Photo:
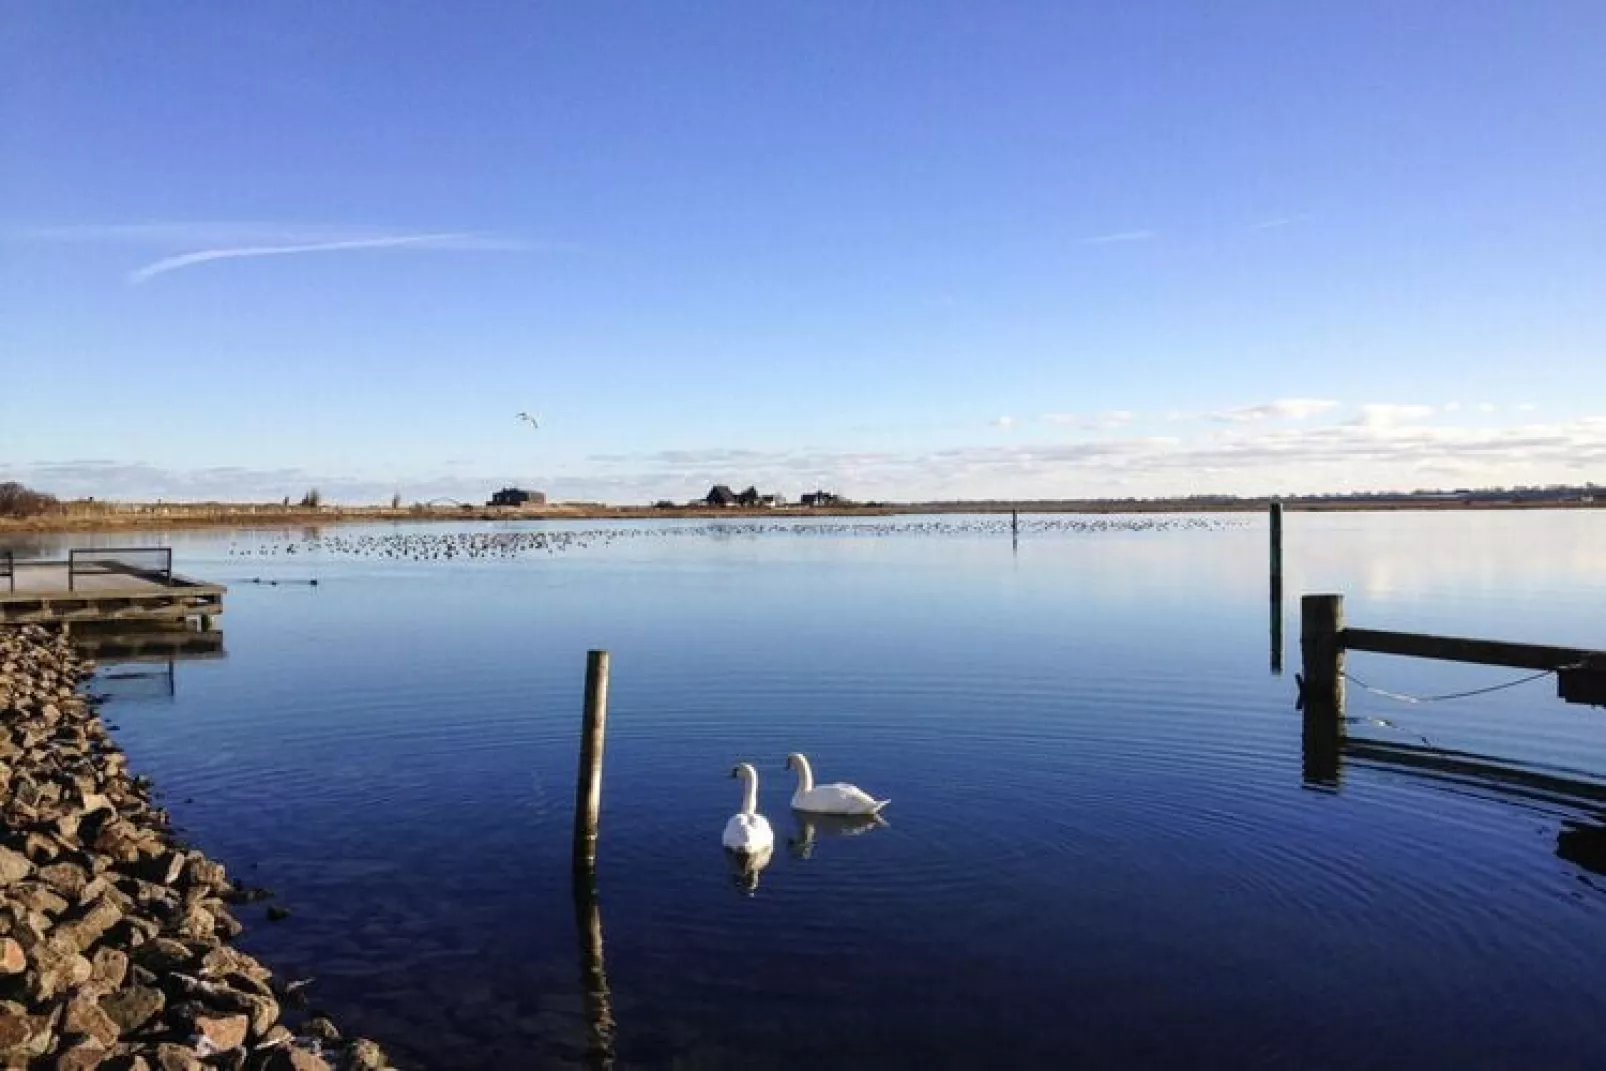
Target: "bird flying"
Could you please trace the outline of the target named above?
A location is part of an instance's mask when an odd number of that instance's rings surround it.
[[[521,412],[517,414],[516,419],[530,424],[532,428],[539,428],[538,417],[527,412]]]

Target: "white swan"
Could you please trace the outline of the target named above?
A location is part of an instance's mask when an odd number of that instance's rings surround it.
[[[730,818],[725,827],[722,838],[724,848],[746,855],[758,855],[770,852],[773,847],[773,834],[768,820],[756,812],[758,778],[756,770],[750,763],[739,763],[732,769],[731,777],[745,779],[742,809]]]
[[[867,793],[852,784],[838,783],[815,786],[811,767],[806,757],[800,753],[792,753],[787,757],[786,767],[798,772],[798,786],[791,799],[791,808],[806,812],[845,815],[874,815],[886,806],[889,800],[876,800]]]

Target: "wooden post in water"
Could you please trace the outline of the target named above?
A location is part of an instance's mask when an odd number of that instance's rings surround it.
[[[1302,671],[1300,679],[1303,711],[1302,747],[1305,784],[1313,787],[1334,788],[1340,779],[1343,732],[1344,692],[1343,676],[1344,650],[1340,635],[1344,627],[1343,596],[1335,594],[1306,594],[1301,599],[1301,637]]]
[[[1283,667],[1283,599],[1282,538],[1282,503],[1274,501],[1270,505],[1269,513],[1270,527],[1270,588],[1271,670],[1274,675],[1281,675]]]
[[[1270,533],[1270,576],[1274,589],[1280,591],[1282,586],[1283,570],[1282,538],[1283,528],[1283,508],[1281,502],[1273,501],[1269,509]]]
[[[1301,610],[1302,693],[1305,712],[1342,720],[1344,705],[1344,687],[1343,683],[1344,651],[1340,635],[1344,626],[1343,596],[1336,594],[1307,594],[1302,597]]]
[[[609,670],[609,655],[606,651],[590,650],[587,658],[583,721],[577,781],[573,836],[573,869],[577,877],[593,875],[595,870],[600,812],[601,776],[604,746]]]

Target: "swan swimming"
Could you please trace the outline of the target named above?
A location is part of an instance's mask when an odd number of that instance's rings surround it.
[[[745,779],[742,809],[730,818],[725,827],[722,838],[723,847],[735,852],[748,855],[766,854],[773,849],[773,834],[768,820],[757,812],[758,774],[750,763],[739,763],[732,769],[731,777]]]
[[[806,757],[800,753],[792,753],[787,758],[786,765],[788,769],[795,769],[798,774],[798,786],[791,799],[791,806],[794,810],[816,813],[846,815],[875,815],[888,804],[889,800],[877,800],[856,786],[842,782],[815,786],[811,767]]]

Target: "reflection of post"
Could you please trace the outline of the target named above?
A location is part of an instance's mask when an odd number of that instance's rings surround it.
[[[1335,789],[1339,786],[1343,737],[1342,720],[1316,715],[1307,708],[1303,716],[1302,739],[1302,780],[1306,786]]]
[[[1283,641],[1284,637],[1283,606],[1283,596],[1280,581],[1273,579],[1270,596],[1270,668],[1273,675],[1281,676],[1283,669]]]
[[[1282,559],[1282,504],[1274,501],[1270,507],[1270,616],[1271,648],[1270,655],[1271,673],[1281,676],[1283,668],[1283,582]]]
[[[576,924],[581,970],[581,996],[587,1023],[587,1065],[599,1071],[612,1067],[615,1059],[615,1026],[603,955],[602,925],[594,875],[575,874],[573,886]]]
[[[604,745],[610,655],[605,651],[588,651],[583,723],[576,794],[573,836],[573,869],[576,876],[591,876],[595,873],[600,806],[601,773]]]

